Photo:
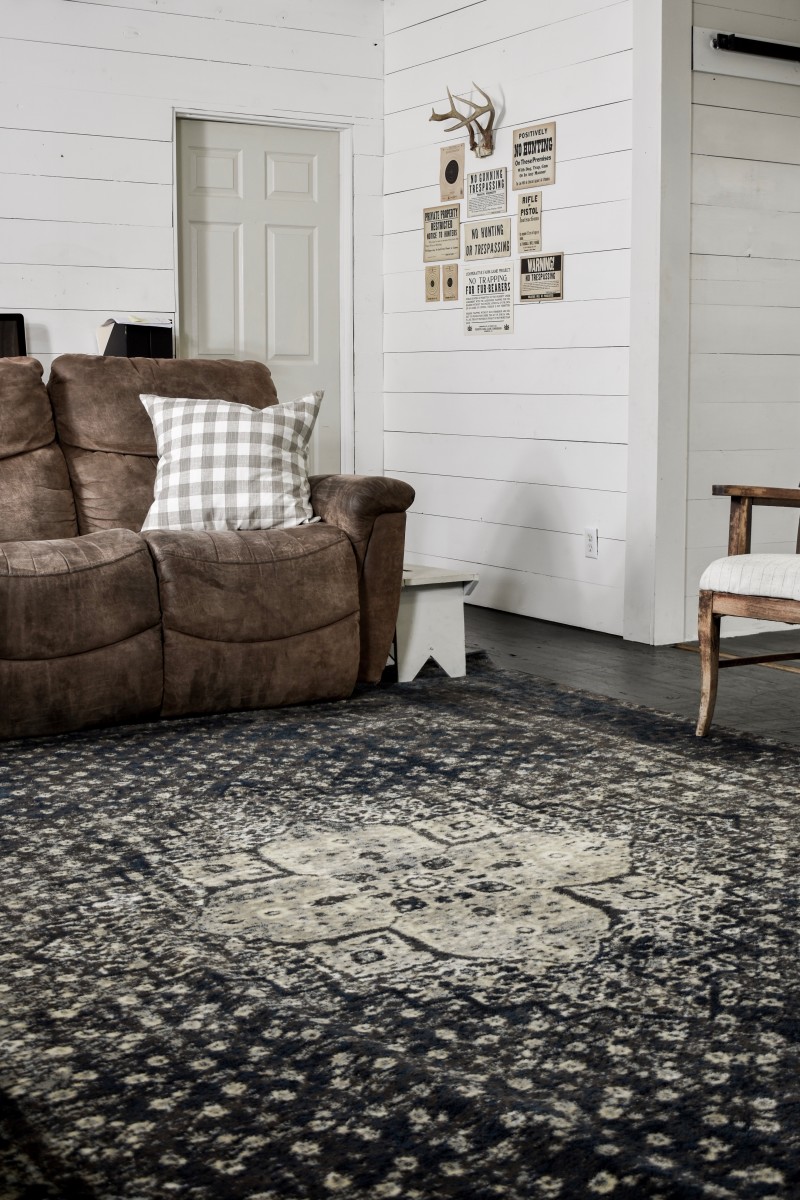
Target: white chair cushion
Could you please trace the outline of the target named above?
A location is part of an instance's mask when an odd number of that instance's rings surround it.
[[[700,590],[706,590],[744,595],[796,600],[800,600],[800,554],[744,554],[719,559],[711,563],[704,572],[699,583]]]

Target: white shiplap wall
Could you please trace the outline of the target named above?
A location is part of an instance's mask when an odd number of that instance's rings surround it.
[[[435,565],[467,565],[482,578],[473,603],[609,632],[621,632],[624,557],[629,322],[631,154],[631,3],[625,0],[462,0],[385,0],[385,367],[386,471],[409,480],[417,491],[406,538],[409,558]],[[517,196],[511,189],[511,130],[531,121],[557,120],[557,183],[543,191],[543,248],[566,253],[564,302],[516,307],[513,335],[481,338],[464,336],[462,303],[424,304],[421,221],[423,207],[439,203],[439,148],[458,139],[427,119],[433,106],[446,110],[445,85],[457,93],[469,91],[473,80],[492,95],[498,110],[496,150],[489,160],[479,160],[467,149],[467,170],[506,164],[515,248]],[[599,559],[585,559],[583,529],[590,524],[600,528]]]
[[[173,111],[353,125],[354,152],[355,300],[354,320],[356,469],[382,470],[382,418],[381,295],[383,38],[381,5],[373,0],[155,0],[13,0],[3,5],[0,42],[0,310],[25,312],[30,352],[46,364],[62,352],[96,352],[94,328],[107,317],[171,318],[176,305],[173,225]]]
[[[726,553],[728,502],[711,498],[712,483],[796,486],[800,478],[800,86],[695,71],[693,86],[692,285],[689,470],[687,541],[686,637],[696,636],[697,581],[708,562]],[[800,0],[718,0],[714,4],[694,3],[694,26],[800,44]],[[757,509],[754,522],[754,550],[793,551],[798,513],[774,509]],[[750,631],[751,623],[726,621],[728,634]]]

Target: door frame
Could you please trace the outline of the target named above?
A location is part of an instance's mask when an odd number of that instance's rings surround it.
[[[339,134],[340,217],[339,240],[339,262],[340,306],[339,315],[341,472],[352,474],[355,470],[354,313],[354,234],[353,123],[321,119],[300,120],[263,114],[258,115],[183,107],[172,110],[174,298],[175,302],[175,338],[179,327],[180,311],[178,252],[178,167],[177,124],[179,120],[201,120],[261,126],[331,131]]]

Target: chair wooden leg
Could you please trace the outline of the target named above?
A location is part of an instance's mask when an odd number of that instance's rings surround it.
[[[719,662],[720,616],[713,612],[713,591],[700,591],[698,622],[699,645],[701,661],[701,700],[696,735],[702,737],[708,734],[713,716],[717,691]]]

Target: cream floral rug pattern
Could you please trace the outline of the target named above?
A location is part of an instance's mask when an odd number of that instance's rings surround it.
[[[800,1194],[798,882],[800,759],[794,750],[725,735],[699,743],[685,722],[571,692],[474,662],[465,681],[432,674],[409,685],[367,690],[345,703],[169,722],[10,744],[0,748],[0,1199],[5,1200],[158,1200],[171,1196],[203,1199],[560,1200],[593,1196],[786,1200]]]

